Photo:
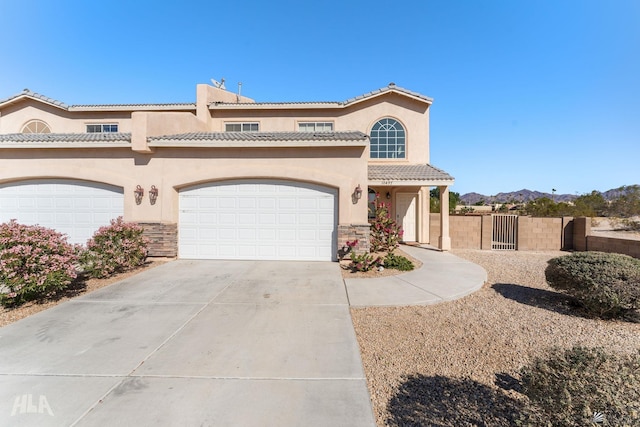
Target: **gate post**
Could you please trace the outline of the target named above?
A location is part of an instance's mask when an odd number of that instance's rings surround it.
[[[491,215],[482,215],[481,230],[481,250],[492,250],[492,241],[493,223]]]

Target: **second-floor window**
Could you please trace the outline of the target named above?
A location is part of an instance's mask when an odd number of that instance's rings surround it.
[[[259,132],[259,123],[249,122],[251,123],[225,123],[225,132]]]
[[[118,132],[118,124],[88,124],[87,123],[86,128],[87,133],[114,133]]]
[[[397,120],[390,118],[384,118],[375,123],[371,130],[370,139],[370,157],[373,159],[385,159],[406,158],[406,142],[405,129]]]
[[[334,130],[332,122],[298,122],[298,130],[302,132],[331,132]]]

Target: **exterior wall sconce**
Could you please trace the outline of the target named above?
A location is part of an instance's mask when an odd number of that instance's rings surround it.
[[[139,205],[143,202],[142,201],[144,194],[144,189],[139,185],[137,185],[134,191],[134,195],[136,204]]]
[[[389,192],[386,193],[386,198],[387,200],[391,199],[391,193]]]
[[[158,188],[154,185],[152,185],[150,191],[149,189],[149,194],[150,204],[153,205],[156,203],[158,196],[158,192],[159,194]]]
[[[359,183],[358,185],[354,191],[354,195],[356,200],[360,200],[362,196],[363,191]]]

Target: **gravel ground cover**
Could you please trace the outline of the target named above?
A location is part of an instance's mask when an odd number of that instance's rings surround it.
[[[525,397],[518,392],[517,377],[519,369],[536,357],[544,357],[552,346],[567,348],[577,345],[603,347],[607,352],[628,353],[640,350],[640,324],[620,321],[605,321],[582,316],[572,301],[551,289],[545,282],[544,270],[549,259],[568,254],[564,252],[506,252],[455,250],[454,254],[483,266],[488,272],[488,282],[477,292],[459,300],[430,306],[352,309],[352,316],[361,351],[366,376],[378,425],[461,426],[483,425],[490,426],[512,426]]]

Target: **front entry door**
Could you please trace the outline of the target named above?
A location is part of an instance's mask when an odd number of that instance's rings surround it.
[[[404,232],[402,240],[406,242],[416,242],[416,195],[407,193],[398,193],[396,196],[396,222],[401,225]]]

